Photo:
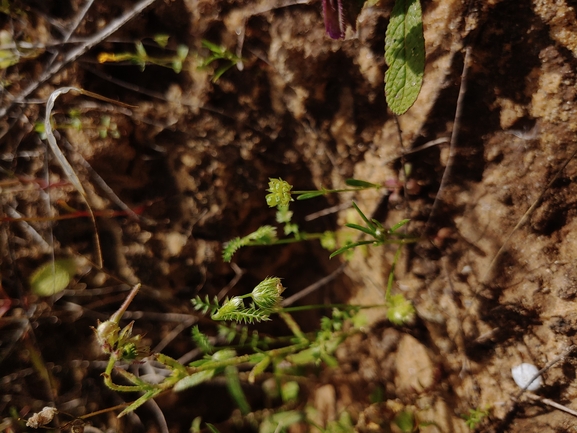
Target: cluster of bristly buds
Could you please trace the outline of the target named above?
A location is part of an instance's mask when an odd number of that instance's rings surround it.
[[[355,4],[356,0],[323,0],[323,10],[325,29],[328,35],[333,39],[341,39],[345,37],[346,26],[349,25],[352,27],[353,31],[356,30],[356,17],[359,11]],[[342,2],[347,2],[345,7]]]
[[[97,328],[93,328],[95,332],[97,341],[104,353],[113,355],[118,359],[129,361],[140,360],[149,355],[149,348],[143,344],[141,335],[132,335],[133,321],[122,329],[118,325],[121,318],[124,313],[140,288],[140,284],[136,284],[133,288],[125,301],[122,305],[110,318],[104,322],[98,322]]]

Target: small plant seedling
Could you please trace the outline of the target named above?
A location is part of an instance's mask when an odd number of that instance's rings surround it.
[[[482,423],[485,418],[489,416],[489,409],[481,409],[473,408],[469,409],[469,413],[465,415],[460,415],[464,419],[466,424],[469,429],[474,430]]]
[[[222,75],[234,66],[245,60],[223,47],[206,40],[202,40],[202,46],[210,51],[211,54],[200,63],[199,68],[205,68],[215,61],[223,60],[225,64],[217,68],[212,78],[212,82],[216,82]]]
[[[277,207],[276,221],[280,224],[284,224],[284,233],[287,238],[279,239],[277,235],[277,229],[269,225],[262,226],[254,232],[242,237],[238,237],[224,244],[223,253],[224,262],[230,262],[234,254],[242,247],[264,245],[278,245],[317,239],[327,248],[334,248],[336,236],[334,232],[329,231],[322,233],[310,233],[300,231],[298,225],[292,222],[293,212],[288,209],[295,195],[297,201],[309,199],[330,194],[361,191],[369,189],[380,189],[384,186],[356,179],[346,179],[347,188],[337,189],[328,189],[322,188],[318,190],[302,191],[292,191],[293,186],[284,180],[271,178],[265,199],[269,207]],[[417,241],[416,239],[398,231],[409,220],[404,220],[387,230],[377,221],[368,219],[353,202],[355,209],[368,226],[365,227],[354,224],[346,224],[347,227],[355,229],[372,236],[373,240],[350,243],[331,254],[331,258],[346,251],[362,245],[403,244]]]
[[[364,240],[352,243],[341,248],[331,254],[330,258],[361,245],[368,245],[379,246],[385,244],[399,244],[412,243],[416,241],[416,238],[408,236],[404,233],[400,233],[399,229],[408,223],[408,219],[402,220],[389,229],[385,229],[381,223],[374,219],[369,220],[353,201],[353,206],[364,222],[367,226],[362,226],[357,224],[347,223],[345,226],[359,231],[372,237],[373,237],[373,240]]]
[[[229,262],[236,251],[243,246],[268,245],[275,245],[303,241],[313,239],[320,239],[322,243],[327,244],[335,239],[334,232],[316,233],[310,233],[300,232],[298,226],[291,222],[292,213],[289,209],[289,205],[293,200],[292,196],[296,195],[298,201],[333,193],[361,191],[367,189],[380,189],[381,185],[355,179],[349,179],[345,182],[349,188],[328,190],[323,188],[312,191],[292,191],[292,185],[280,179],[270,179],[266,201],[269,206],[277,208],[277,222],[285,224],[285,234],[292,237],[278,240],[276,228],[268,225],[262,226],[254,232],[242,238],[238,237],[224,244],[223,253],[224,261]],[[392,324],[399,325],[411,322],[415,315],[415,310],[412,304],[401,294],[392,294],[392,288],[394,281],[394,271],[401,252],[400,247],[405,244],[416,242],[417,238],[398,231],[410,221],[402,220],[388,230],[378,221],[367,217],[353,201],[354,210],[358,213],[365,225],[349,223],[345,224],[348,228],[356,230],[363,235],[369,235],[373,239],[351,242],[331,253],[330,258],[363,245],[379,246],[387,244],[399,244],[390,272],[385,295],[385,304],[387,308],[387,317]],[[258,321],[267,320],[268,316],[261,318],[255,316],[255,312],[251,309],[242,309],[242,299],[236,297],[226,301],[223,307],[211,306],[208,298],[204,301],[197,299],[198,308],[205,312],[209,310],[213,311],[211,318],[218,320],[223,310],[227,315],[229,310],[241,315],[246,314],[247,319]]]

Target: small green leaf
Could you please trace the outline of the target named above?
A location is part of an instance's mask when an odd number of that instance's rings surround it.
[[[410,220],[411,219],[403,219],[390,228],[390,233],[395,233],[398,229],[407,224]]]
[[[298,382],[294,381],[289,381],[282,384],[280,388],[282,401],[286,404],[287,403],[295,402],[297,401],[300,388]]]
[[[345,181],[346,185],[353,187],[364,188],[380,188],[380,185],[374,184],[366,181],[355,179],[350,178]]]
[[[122,411],[117,417],[120,418],[129,413],[132,412],[146,402],[162,392],[162,389],[152,389],[145,392],[146,393],[136,400]]]
[[[356,224],[350,223],[346,223],[345,226],[348,227],[352,229],[358,230],[374,237],[376,237],[375,234],[375,232],[367,228]]]
[[[225,53],[225,49],[207,40],[202,40],[202,46],[208,49],[214,53],[221,54]]]
[[[329,257],[330,259],[349,250],[350,250],[362,245],[374,244],[376,241],[372,240],[374,241],[362,241],[348,244],[340,248],[332,253]]]
[[[304,421],[305,417],[304,413],[296,411],[285,411],[276,413],[264,419],[259,428],[259,433],[274,433],[286,431],[286,427],[296,423]]]
[[[153,39],[160,47],[165,48],[167,45],[168,44],[169,36],[168,34],[156,34]]]
[[[178,74],[179,73],[182,71],[182,61],[180,60],[174,60],[172,63],[172,68],[174,72]]]
[[[215,370],[203,370],[186,377],[177,382],[173,388],[175,392],[179,392],[184,390],[198,385],[211,379],[215,375]]]
[[[207,423],[206,424],[206,425],[209,429],[211,432],[212,433],[220,433],[220,432],[213,424]]]
[[[425,48],[423,32],[421,4],[419,0],[396,0],[386,33],[385,42],[385,58],[389,67],[385,74],[385,91],[387,103],[393,112],[398,115],[405,113],[416,101],[422,85],[425,61]]]
[[[188,54],[189,50],[188,46],[181,44],[179,45],[178,45],[176,53],[177,54],[177,58],[182,61],[185,60]]]
[[[394,422],[400,430],[404,433],[409,433],[414,431],[415,422],[413,413],[404,410],[397,414],[394,419]]]
[[[321,196],[325,194],[325,192],[323,191],[311,191],[297,196],[297,200],[304,200]]]
[[[39,296],[51,296],[64,290],[68,285],[77,268],[76,263],[73,259],[60,259],[48,262],[41,266],[34,272],[30,278],[30,285],[33,293]]]
[[[246,415],[251,412],[251,408],[247,400],[242,387],[239,377],[238,373],[238,369],[234,366],[227,366],[225,369],[225,376],[228,390],[232,398],[233,398],[242,414]]]
[[[354,201],[353,204],[352,202],[354,208],[361,217],[365,222],[366,223],[368,228],[372,230],[373,232],[376,231],[376,227],[364,214],[356,204]]]
[[[143,44],[141,42],[137,42],[135,45],[136,51],[138,58],[142,60],[147,59],[147,54]]]
[[[192,337],[198,348],[204,353],[213,353],[214,349],[207,336],[200,331],[198,325],[195,325],[192,329]]]

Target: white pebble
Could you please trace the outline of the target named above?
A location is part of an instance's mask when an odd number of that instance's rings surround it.
[[[537,367],[532,364],[527,363],[523,363],[519,365],[514,367],[511,370],[514,381],[521,388],[525,388],[529,382],[539,371]],[[527,390],[532,391],[539,389],[542,385],[542,377],[538,376],[527,388]]]

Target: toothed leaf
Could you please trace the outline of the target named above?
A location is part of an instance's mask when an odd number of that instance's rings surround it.
[[[425,47],[424,43],[421,6],[419,0],[396,0],[386,33],[385,44],[385,58],[389,67],[385,74],[385,91],[387,103],[393,112],[398,115],[405,113],[416,101],[422,85],[425,61]]]

